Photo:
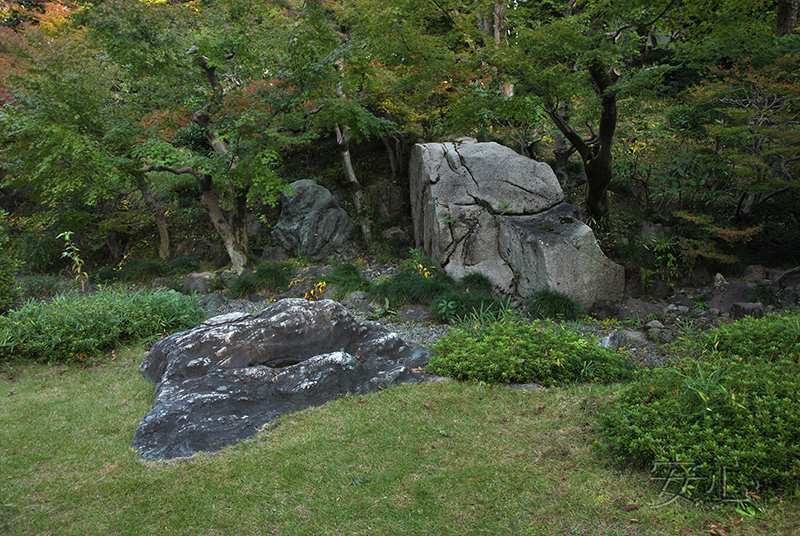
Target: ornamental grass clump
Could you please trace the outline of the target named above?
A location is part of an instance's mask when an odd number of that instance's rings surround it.
[[[492,323],[481,329],[461,328],[453,331],[432,346],[433,356],[427,368],[436,373],[456,379],[495,383],[536,383],[547,386],[572,382],[600,382],[607,383],[629,378],[634,368],[616,353],[561,327],[537,321],[530,323],[513,320]]]
[[[537,291],[530,295],[527,302],[529,314],[535,318],[561,320],[574,320],[578,318],[580,310],[579,304],[569,296],[560,292],[546,288]]]
[[[800,401],[797,388],[800,383],[800,316],[796,312],[782,316],[774,315],[760,319],[749,318],[698,336],[689,342],[690,357],[654,370],[629,387],[619,400],[601,414],[602,432],[607,447],[621,464],[634,464],[643,468],[662,467],[666,473],[677,463],[688,469],[697,497],[712,500],[747,499],[748,492],[797,495],[800,491]]]
[[[20,292],[22,300],[33,299],[40,299],[54,296],[63,291],[67,290],[69,283],[62,278],[56,276],[44,274],[36,274],[25,277],[20,284]]]
[[[207,316],[197,297],[182,295],[173,291],[145,291],[129,292],[102,287],[97,293],[87,296],[74,292],[58,295],[49,304],[30,300],[20,308],[0,318],[0,361],[20,358],[52,363],[85,359],[98,352],[114,348],[121,341],[147,338],[196,326]]]
[[[353,264],[349,263],[337,264],[330,275],[322,276],[317,282],[323,282],[341,287],[343,295],[358,291],[364,291],[369,292],[372,288],[372,284],[368,279],[364,277],[359,268]]]
[[[237,277],[233,277],[226,282],[227,292],[227,296],[232,299],[246,299],[257,291],[258,287],[255,277],[252,273],[244,273]]]
[[[256,286],[258,289],[270,292],[282,292],[288,287],[294,274],[293,264],[284,262],[269,261],[259,264],[253,275]]]
[[[470,323],[482,322],[485,318],[500,318],[509,311],[508,303],[500,298],[485,294],[467,292],[456,290],[450,290],[436,297],[431,306],[432,315],[439,320],[447,322]]]
[[[119,269],[116,275],[118,280],[130,282],[142,282],[151,281],[158,277],[163,277],[169,275],[170,269],[166,264],[160,261],[144,259],[133,259],[128,262]]]
[[[442,271],[431,271],[427,269],[423,272],[419,270],[408,270],[399,272],[388,280],[374,286],[370,292],[371,296],[381,302],[387,299],[392,308],[412,303],[430,304],[439,296],[453,289],[455,284],[450,276]]]
[[[226,284],[228,297],[235,299],[245,299],[256,292],[263,291],[271,293],[275,293],[283,291],[288,287],[293,275],[294,271],[290,263],[284,263],[271,261],[260,264],[253,272],[247,272],[237,277],[229,279]]]

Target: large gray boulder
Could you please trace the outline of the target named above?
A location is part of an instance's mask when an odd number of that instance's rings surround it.
[[[141,420],[131,446],[145,459],[168,459],[190,455],[202,451],[214,451],[254,435],[265,424],[284,414],[324,403],[347,393],[361,394],[396,384],[431,379],[420,368],[428,362],[429,351],[419,346],[411,346],[379,324],[360,322],[339,303],[329,300],[315,302],[299,299],[285,299],[254,315],[233,313],[212,318],[194,329],[169,336],[154,344],[140,368],[145,377],[157,386],[153,409]]]
[[[586,312],[598,297],[613,301],[621,300],[624,288],[624,269],[604,257],[590,228],[581,222],[579,208],[563,203],[563,193],[553,170],[546,164],[537,162],[496,143],[420,143],[413,148],[409,167],[412,211],[416,244],[422,253],[455,278],[474,272],[484,273],[499,291],[526,297],[536,290],[550,288],[572,296]]]
[[[355,251],[351,238],[355,228],[346,212],[338,204],[337,200],[327,189],[311,180],[306,179],[290,183],[291,193],[282,197],[282,207],[280,217],[273,230],[271,235],[281,248],[294,255],[303,255],[315,259],[348,259],[354,257]]]
[[[616,302],[622,299],[624,288],[624,268],[608,259],[601,250],[590,228],[580,221],[580,209],[573,205],[562,203],[551,209],[535,216],[499,218],[499,255],[518,275],[516,281],[516,292],[522,296],[528,296],[540,289],[547,288],[564,293],[576,300],[584,312],[588,311],[596,300],[600,298]]]

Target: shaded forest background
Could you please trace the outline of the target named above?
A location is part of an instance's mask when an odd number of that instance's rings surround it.
[[[168,259],[197,253],[198,239],[214,246],[204,260],[220,259],[241,273],[271,244],[267,230],[276,220],[281,192],[294,180],[310,177],[334,191],[359,228],[363,257],[384,262],[406,254],[410,245],[383,239],[381,230],[410,224],[407,205],[382,219],[369,192],[372,185],[389,183],[407,190],[406,162],[412,144],[465,136],[502,143],[525,155],[551,163],[571,202],[581,205],[605,252],[646,279],[676,279],[699,267],[734,275],[749,263],[783,268],[800,264],[798,177],[800,173],[800,40],[796,34],[797,0],[519,1],[513,3],[438,1],[165,1],[112,0],[95,2],[0,2],[0,203],[5,251],[24,273],[68,271],[63,232],[81,252],[88,270],[121,266],[133,259]]]

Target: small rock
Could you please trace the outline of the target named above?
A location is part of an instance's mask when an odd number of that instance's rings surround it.
[[[158,277],[152,280],[150,287],[156,289],[167,289],[171,287],[173,283],[172,279],[168,277]]]
[[[183,277],[183,292],[196,292],[200,294],[204,294],[210,292],[214,287],[214,281],[216,278],[215,274],[208,272],[204,272],[200,273],[191,273]]]
[[[289,260],[289,257],[283,248],[279,246],[275,246],[266,248],[262,251],[261,260],[269,262],[281,262]]]
[[[404,322],[423,322],[428,320],[432,317],[430,312],[426,307],[411,305],[400,309],[397,316]]]
[[[657,281],[648,287],[648,293],[653,299],[658,300],[664,300],[669,297],[673,293],[672,289],[666,282],[662,281]]]
[[[767,278],[766,269],[764,266],[758,265],[750,265],[745,268],[744,275],[742,279],[747,282],[756,282],[761,281]]]
[[[355,291],[344,297],[340,302],[345,307],[352,312],[357,313],[362,313],[366,315],[373,313],[373,308],[371,307],[368,293],[363,291]]]
[[[669,300],[670,305],[681,306],[691,307],[694,305],[694,301],[685,294],[682,293],[675,296]]]
[[[730,316],[733,320],[738,320],[748,316],[755,318],[762,318],[765,314],[762,302],[736,302],[731,305]]]
[[[599,320],[604,320],[616,317],[619,313],[619,308],[611,305],[605,299],[594,301],[588,313]]]
[[[219,309],[225,304],[227,300],[219,293],[208,293],[200,296],[199,300],[205,310],[211,312],[217,311]]]
[[[390,242],[394,242],[400,244],[410,244],[412,241],[410,237],[408,232],[398,227],[392,227],[385,230],[382,234],[383,238]]]
[[[626,339],[625,335],[622,331],[615,331],[608,335],[598,340],[598,345],[601,347],[609,348],[614,351],[618,351],[622,347],[625,345]]]
[[[662,314],[663,309],[659,305],[632,298],[629,298],[622,303],[618,317],[622,321],[633,319],[645,320],[650,315],[658,316]]]

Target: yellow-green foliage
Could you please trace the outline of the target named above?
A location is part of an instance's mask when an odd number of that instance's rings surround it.
[[[17,296],[17,291],[14,276],[16,272],[16,263],[5,254],[0,254],[0,311],[7,311],[12,305]]]
[[[456,330],[433,345],[434,355],[429,364],[430,371],[462,380],[471,380],[492,383],[537,383],[546,386],[574,381],[589,382],[593,381],[610,382],[622,379],[630,375],[632,368],[616,353],[561,327],[547,324],[538,321],[531,323],[509,320],[490,324],[483,329],[473,330],[464,328]]]
[[[202,321],[206,315],[197,298],[193,296],[185,296],[173,291],[151,292],[147,291],[131,292],[102,288],[96,294],[87,296],[77,293],[68,293],[57,296],[50,303],[29,301],[20,309],[0,318],[0,361],[18,358],[23,358],[46,362],[59,362],[84,359],[99,351],[111,349],[123,340],[145,338],[192,327]]]
[[[632,462],[647,468],[660,461],[668,471],[670,463],[685,462],[697,490],[711,499],[725,499],[732,490],[780,493],[800,491],[800,408],[796,389],[800,383],[800,317],[796,313],[784,316],[772,316],[757,320],[747,319],[705,335],[692,346],[695,356],[681,360],[641,378],[603,416],[603,432],[607,444],[622,464]]]

